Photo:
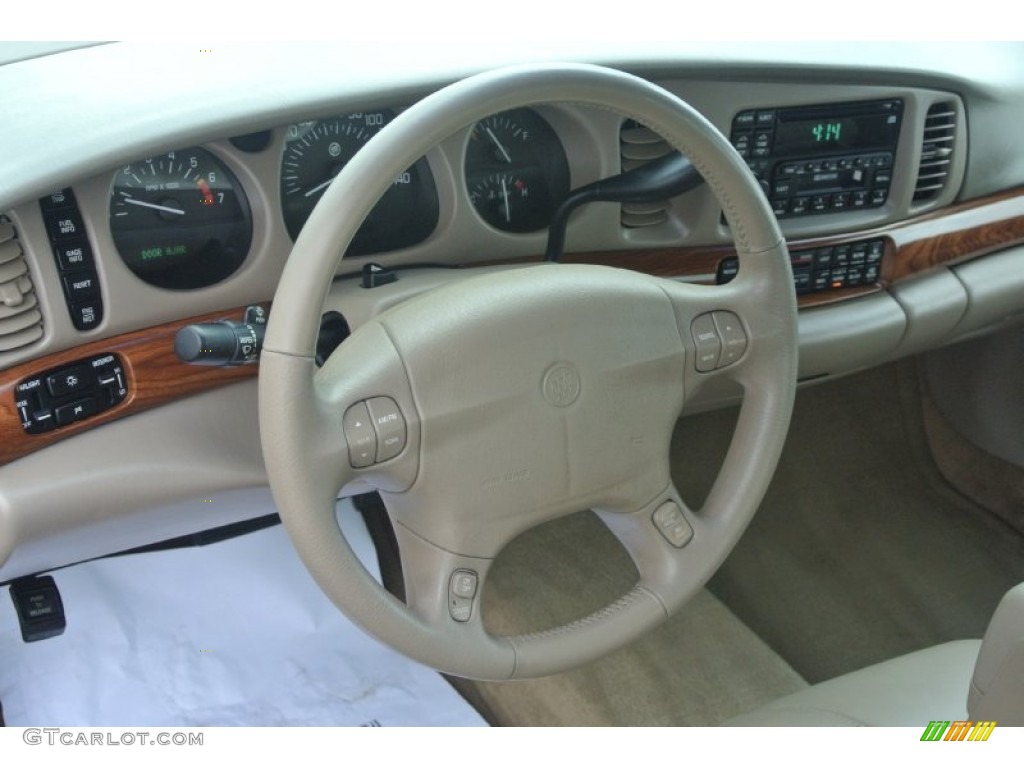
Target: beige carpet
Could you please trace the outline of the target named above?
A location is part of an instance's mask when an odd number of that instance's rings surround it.
[[[1024,540],[1008,526],[949,488],[933,464],[924,437],[916,372],[912,363],[887,366],[800,392],[783,460],[760,511],[736,549],[709,585],[712,592],[811,683],[946,640],[981,636],[1002,593],[1024,579]],[[682,420],[674,440],[673,474],[690,503],[700,503],[736,415],[726,410]]]

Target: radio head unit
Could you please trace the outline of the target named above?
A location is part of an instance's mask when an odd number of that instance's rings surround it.
[[[768,108],[745,110],[736,115],[732,122],[731,141],[741,156],[745,158],[779,218],[883,206],[887,202],[903,110],[900,98],[874,101],[784,108]]]

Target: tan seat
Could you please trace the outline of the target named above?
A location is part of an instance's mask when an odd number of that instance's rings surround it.
[[[982,641],[966,640],[947,643],[903,656],[821,683],[775,701],[753,712],[731,719],[725,726],[925,726],[932,720],[995,721],[1004,726],[1024,726],[1024,587],[1023,583],[1008,592],[1001,601]]]

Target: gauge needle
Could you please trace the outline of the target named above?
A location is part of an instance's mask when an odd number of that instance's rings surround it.
[[[501,176],[501,183],[502,193],[505,210],[505,218],[507,223],[510,223],[510,210],[508,193],[505,176]]]
[[[321,183],[304,193],[304,197],[310,197],[331,184],[334,179],[333,175],[331,178]]]
[[[490,128],[485,126],[485,131],[495,144],[503,156],[506,162],[510,164],[512,163],[511,157],[507,151]]]
[[[126,197],[124,201],[125,203],[156,210],[180,215],[184,215],[186,211],[179,209],[170,207],[141,201]]]

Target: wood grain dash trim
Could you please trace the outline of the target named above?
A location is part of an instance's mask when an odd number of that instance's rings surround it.
[[[1024,188],[1019,188],[948,207],[906,221],[862,231],[817,238],[791,240],[787,244],[791,252],[882,238],[886,243],[879,282],[872,285],[804,295],[797,299],[801,308],[831,304],[877,292],[888,286],[939,267],[955,265],[1000,250],[1024,243]],[[660,277],[700,279],[715,275],[720,261],[736,256],[735,250],[728,246],[709,247],[678,247],[575,253],[565,254],[563,263],[587,263],[629,269]],[[503,261],[484,262],[490,264],[528,263],[542,261],[540,256]],[[478,262],[460,265],[466,267],[483,265]]]
[[[244,307],[199,316],[93,342],[17,365],[0,373],[0,464],[6,464],[66,438],[132,414],[156,407],[184,397],[255,376],[257,365],[219,368],[186,364],[180,361],[173,349],[174,337],[180,328],[193,323],[226,319],[242,320]],[[48,370],[80,360],[106,354],[117,354],[125,367],[129,391],[124,401],[90,418],[37,435],[29,435],[22,429],[20,416],[15,407],[14,389],[19,382]]]

